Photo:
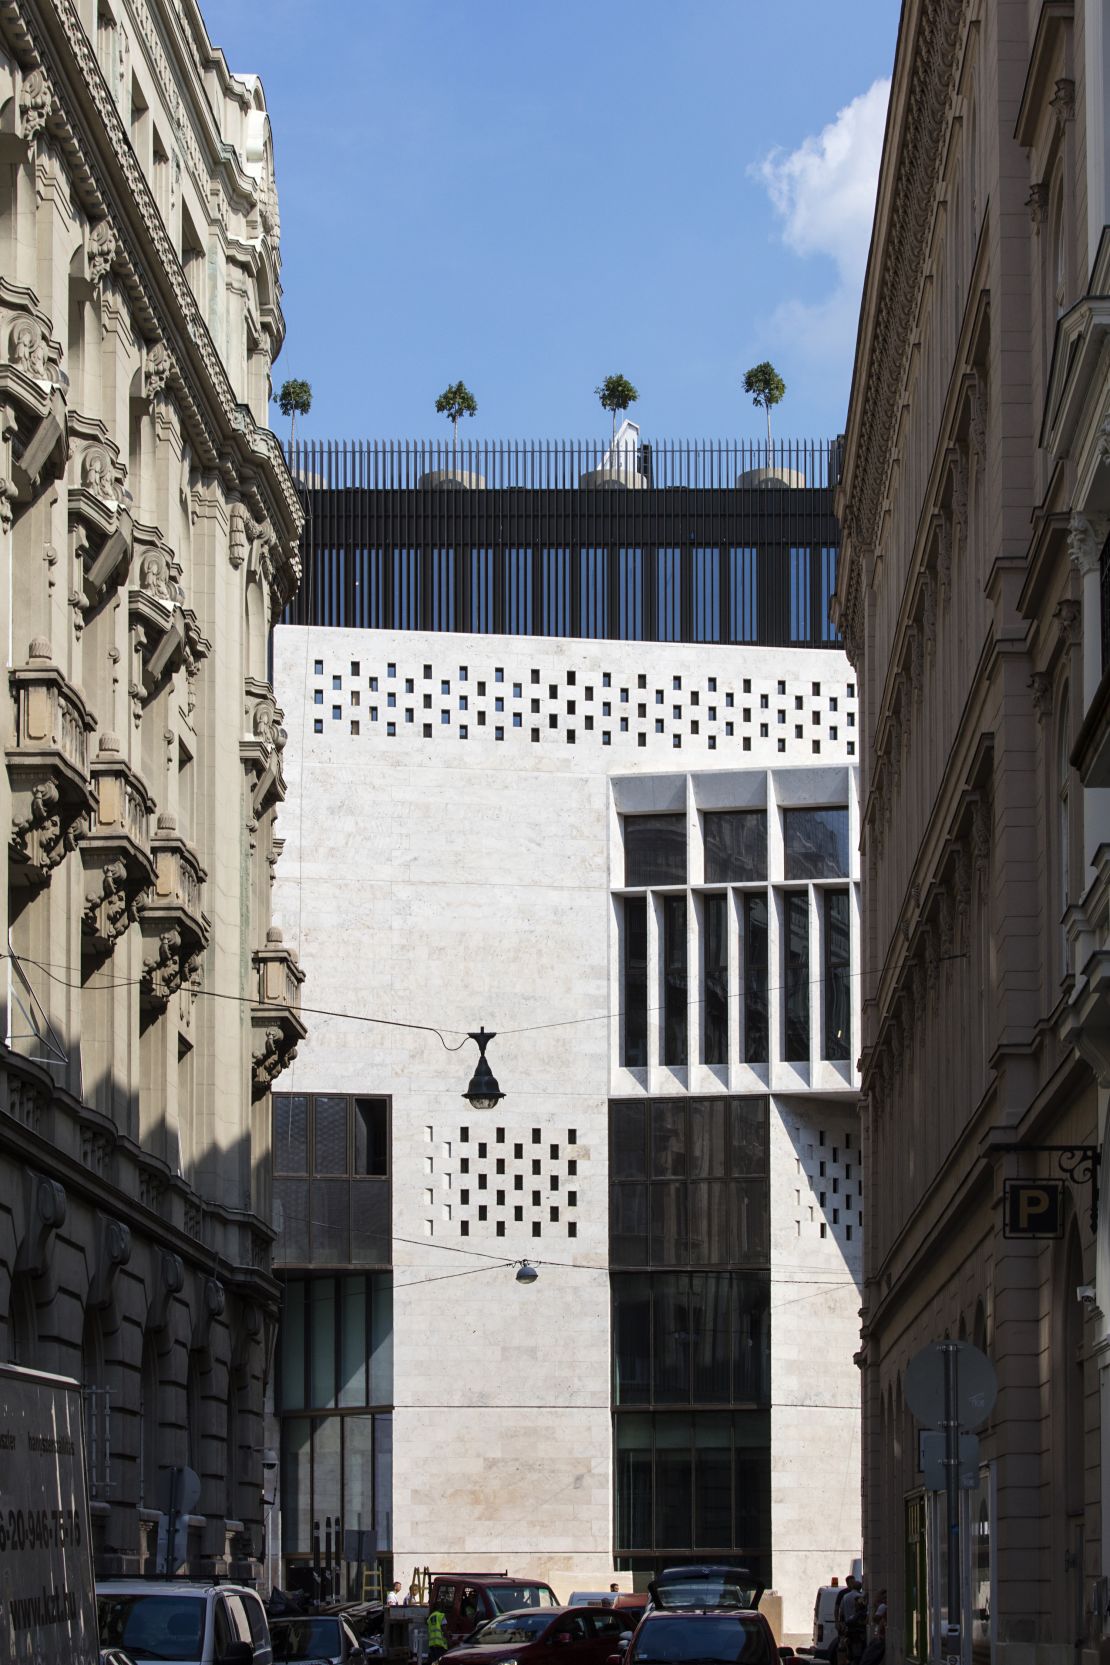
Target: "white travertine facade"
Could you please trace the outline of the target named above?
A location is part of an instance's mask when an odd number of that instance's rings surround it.
[[[811,973],[813,1055],[801,1064],[782,1060],[778,923],[782,805],[846,805],[857,844],[854,677],[836,652],[283,627],[275,633],[274,681],[288,718],[282,865],[275,892],[280,923],[312,977],[311,1035],[281,1086],[292,1093],[377,1093],[391,1096],[394,1302],[393,1547],[395,1575],[406,1583],[413,1567],[494,1567],[549,1578],[558,1594],[607,1586],[615,1567],[608,1127],[610,1098],[770,1094],[772,1549],[787,1635],[808,1635],[814,1590],[859,1553],[858,1392],[854,1365],[860,1241],[854,1066],[820,1058],[820,980]],[[701,1065],[695,917],[690,907],[690,1065],[665,1067],[649,998],[649,1064],[640,1070],[620,1066],[622,815],[678,808],[688,812],[691,897],[702,889],[701,810],[757,806],[768,809],[771,1061],[742,1063],[734,1023],[728,1064]],[[474,1112],[461,1096],[476,1059],[467,1030],[495,1028],[489,1060],[507,1097],[496,1111]],[[518,1285],[507,1263],[527,1258],[541,1268],[537,1284]],[[818,886],[814,886],[811,965],[820,965]],[[740,988],[736,917],[729,945],[732,990]],[[859,941],[854,864],[851,873],[853,954]],[[859,1035],[858,980],[853,979],[853,1035]]]

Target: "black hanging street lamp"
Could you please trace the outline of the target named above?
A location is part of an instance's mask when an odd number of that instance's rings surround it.
[[[493,1110],[505,1096],[500,1090],[486,1057],[486,1047],[495,1036],[495,1032],[486,1032],[483,1028],[476,1032],[469,1032],[469,1038],[477,1043],[479,1050],[479,1058],[471,1079],[463,1095],[475,1110]]]
[[[531,1285],[537,1281],[539,1274],[536,1268],[525,1259],[517,1265],[515,1276],[517,1282],[524,1285]]]

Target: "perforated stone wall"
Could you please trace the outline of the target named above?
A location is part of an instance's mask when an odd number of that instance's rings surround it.
[[[578,1232],[580,1170],[588,1160],[588,1146],[578,1144],[578,1129],[568,1127],[563,1141],[540,1127],[492,1127],[463,1122],[446,1134],[432,1125],[426,1130],[430,1151],[424,1164],[430,1183],[424,1191],[426,1235],[456,1234],[459,1238],[500,1238],[525,1232],[535,1239],[576,1239]]]
[[[721,752],[723,761],[750,754],[838,761],[856,756],[857,688],[850,667],[839,653],[777,653],[764,649],[729,650],[714,646],[570,642],[527,639],[364,633],[357,657],[344,650],[353,633],[316,631],[304,670],[312,733],[356,740],[409,738],[568,747],[599,746],[625,750]],[[662,670],[660,656],[695,659],[699,668]],[[801,658],[810,674],[799,675],[794,666]]]

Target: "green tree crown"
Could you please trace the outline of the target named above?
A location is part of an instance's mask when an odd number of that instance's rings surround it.
[[[280,390],[278,403],[283,415],[307,414],[311,408],[312,398],[311,384],[306,380],[293,378],[285,381]]]
[[[437,413],[446,415],[456,426],[460,417],[465,415],[474,416],[478,408],[477,401],[464,382],[460,380],[454,384],[449,385],[436,400],[435,409]]]
[[[594,391],[604,409],[612,413],[625,410],[639,398],[638,390],[627,378],[620,374],[609,375]]]
[[[743,376],[743,390],[752,395],[754,405],[763,407],[768,412],[783,399],[786,389],[784,381],[769,361],[764,361],[749,369]]]

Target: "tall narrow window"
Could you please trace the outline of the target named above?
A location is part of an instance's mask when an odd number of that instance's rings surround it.
[[[664,1063],[671,1065],[685,1065],[688,1060],[688,979],[686,933],[687,905],[685,896],[666,895],[663,900],[664,1002]]]
[[[580,633],[583,638],[600,639],[609,636],[609,558],[607,549],[583,548],[579,550]]]
[[[847,890],[825,892],[824,948],[824,1057],[833,1060],[847,1060],[850,1056],[851,1032],[849,896]]]
[[[745,1026],[744,1058],[747,1063],[766,1063],[768,1058],[768,922],[766,896],[749,894],[745,901],[744,1002]]]
[[[1058,849],[1057,855],[1058,871],[1058,917],[1060,921],[1060,958],[1061,976],[1066,976],[1069,969],[1069,953],[1066,927],[1063,922],[1070,900],[1070,731],[1070,709],[1066,690],[1062,698],[1057,737],[1057,755]]]
[[[729,640],[736,642],[755,642],[758,632],[758,590],[757,585],[758,563],[757,549],[753,547],[734,547],[729,550],[729,595],[730,599]]]
[[[509,548],[504,553],[506,587],[505,604],[505,628],[509,634],[530,635],[532,631],[533,601],[533,569],[531,548]]]
[[[623,955],[624,965],[624,1003],[623,1064],[627,1067],[645,1067],[647,1063],[647,899],[625,898]]]
[[[790,633],[792,643],[808,642],[811,638],[810,552],[809,547],[792,547],[789,551],[789,577]]]
[[[693,548],[692,553],[693,635],[695,641],[707,642],[720,640],[720,554],[716,548]]]
[[[724,895],[705,895],[703,910],[703,980],[704,1002],[704,1061],[708,1064],[725,1064],[728,1060],[728,991],[727,920],[728,898]]]
[[[493,629],[493,578],[494,566],[492,550],[471,548],[470,556],[470,630],[475,633],[491,633]]]
[[[619,635],[623,640],[642,640],[644,631],[643,554],[641,548],[621,548],[618,553]]]
[[[810,1045],[809,1022],[809,958],[808,947],[809,913],[808,891],[789,892],[784,895],[785,1022],[785,1058],[790,1061],[806,1061],[809,1057]]]
[[[541,553],[541,617],[543,635],[570,635],[570,606],[571,580],[570,551],[563,548],[546,548]]]

